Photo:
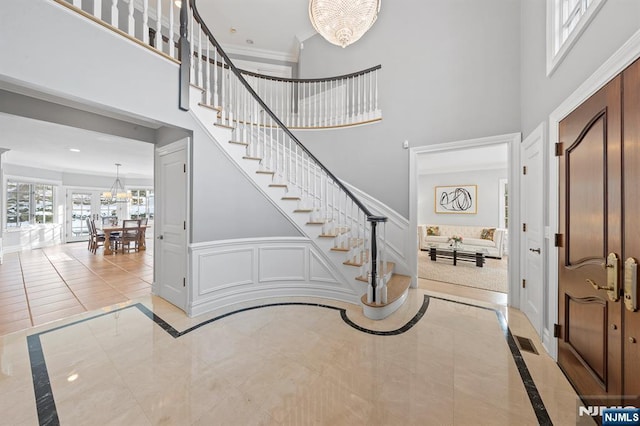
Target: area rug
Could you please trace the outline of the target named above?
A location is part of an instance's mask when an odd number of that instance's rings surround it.
[[[430,260],[429,253],[425,251],[419,251],[418,260],[418,274],[419,278],[451,283],[487,290],[505,293],[508,293],[508,262],[506,256],[501,259],[495,259],[487,258],[483,267],[479,267],[475,266],[475,262],[464,262],[458,261],[455,267],[451,259],[439,259],[435,261]]]

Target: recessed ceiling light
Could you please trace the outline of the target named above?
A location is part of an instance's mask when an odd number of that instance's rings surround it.
[[[231,34],[235,34],[237,31],[237,29],[233,27],[231,27],[229,31],[230,31]]]
[[[255,43],[254,42],[252,39],[246,39],[246,43],[251,45]]]
[[[78,379],[79,375],[76,373],[74,373],[67,377],[68,382],[72,382]]]
[[[80,149],[74,148],[73,148],[68,149],[72,152],[80,152]]]

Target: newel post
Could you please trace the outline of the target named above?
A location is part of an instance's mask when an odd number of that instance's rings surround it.
[[[189,87],[191,50],[188,38],[188,13],[189,1],[185,0],[181,2],[180,17],[180,28],[179,51],[180,64],[179,79],[179,108],[185,111],[189,111]]]
[[[371,223],[371,275],[370,290],[368,298],[368,303],[381,303],[383,300],[378,300],[376,292],[378,274],[377,265],[377,224],[386,222],[388,218],[381,216],[367,216],[367,221]],[[384,264],[381,272],[384,274]]]

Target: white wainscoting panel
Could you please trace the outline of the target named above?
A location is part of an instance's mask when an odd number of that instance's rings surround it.
[[[189,300],[187,307],[188,315],[195,316],[214,311],[227,306],[272,297],[281,297],[310,296],[337,300],[358,304],[362,292],[367,290],[365,284],[358,288],[358,283],[347,283],[330,267],[331,263],[316,247],[310,239],[302,237],[278,237],[276,238],[256,238],[195,243],[189,246],[190,275]]]
[[[239,249],[223,250],[211,253],[203,253],[197,258],[198,262],[197,266],[199,275],[213,273],[212,279],[202,282],[199,288],[198,296],[203,296],[214,291],[251,284],[255,281],[255,276],[253,268],[246,268],[246,265],[254,265],[254,250],[251,248]]]
[[[258,249],[259,259],[259,282],[296,281],[306,281],[308,268],[308,251],[305,246],[293,247],[262,247]]]
[[[310,252],[309,279],[313,281],[329,283],[335,283],[336,279],[332,273],[329,265],[324,259],[320,257],[313,251]]]

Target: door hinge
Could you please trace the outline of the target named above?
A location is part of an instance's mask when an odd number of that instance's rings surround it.
[[[555,338],[559,338],[561,335],[561,326],[558,324],[554,324],[553,327],[553,337]]]
[[[563,143],[561,142],[559,142],[555,144],[555,156],[562,156],[563,154]]]
[[[183,277],[183,287],[186,287],[186,279],[187,278]]]
[[[526,175],[527,173],[527,166],[523,166],[523,175]]]
[[[186,163],[183,163],[183,172],[186,173]]]
[[[184,221],[183,224],[183,229],[186,230],[186,221]]]
[[[523,223],[522,226],[522,231],[525,232],[527,231],[527,227],[526,223]]]
[[[522,279],[522,288],[526,288],[526,279]]]
[[[563,247],[563,235],[558,233],[557,232],[554,236],[554,246],[557,247]]]

